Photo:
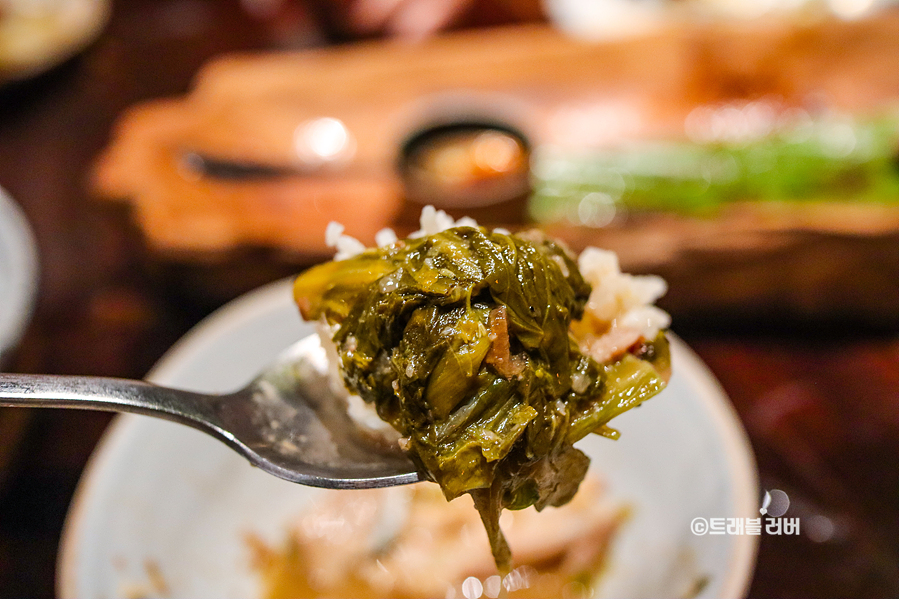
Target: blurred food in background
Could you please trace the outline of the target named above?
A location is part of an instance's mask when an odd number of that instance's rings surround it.
[[[593,596],[605,570],[606,556],[619,528],[625,523],[629,511],[606,496],[604,486],[594,475],[586,479],[572,502],[562,508],[537,512],[533,509],[505,513],[502,521],[510,541],[516,545],[516,568],[500,577],[480,531],[482,525],[470,503],[465,499],[448,503],[434,484],[331,494],[306,511],[293,526],[284,547],[269,547],[256,538],[251,541],[257,568],[263,573],[265,596],[271,599],[320,596],[347,597],[580,597]]]
[[[459,122],[426,130],[408,141],[402,150],[399,159],[399,173],[404,185],[404,193],[410,208],[401,217],[407,226],[417,224],[421,206],[435,204],[444,209],[450,208],[480,221],[489,222],[521,222],[525,216],[524,212],[530,188],[530,151],[526,140],[520,133],[488,123]]]
[[[845,20],[851,20],[869,17],[895,4],[894,0],[621,0],[544,0],[543,4],[550,19],[559,27],[570,34],[589,39],[612,39],[655,32],[662,28],[696,22],[748,21],[762,19],[773,19],[803,23],[830,16]]]
[[[549,26],[536,24],[446,34],[415,44],[381,39],[310,51],[231,55],[212,61],[199,74],[189,95],[139,104],[124,114],[95,171],[95,190],[103,197],[128,201],[155,257],[180,266],[203,263],[207,281],[258,277],[228,292],[244,290],[276,275],[270,265],[281,264],[285,274],[330,256],[320,233],[331,219],[346,224],[347,233],[369,244],[383,226],[412,230],[422,204],[433,204],[456,217],[476,211],[479,222],[514,229],[536,222],[576,248],[595,244],[617,251],[625,269],[662,274],[672,284],[665,307],[683,321],[694,315],[749,319],[844,319],[899,324],[899,175],[896,170],[899,12],[885,10],[872,17],[848,21],[818,12],[814,19],[685,20],[642,35],[599,41],[572,38]],[[229,278],[209,275],[212,263],[243,274]]]
[[[82,49],[98,35],[108,20],[111,7],[111,0],[0,0],[0,83],[20,79],[37,74],[69,58]]]
[[[444,30],[473,27],[493,26],[544,20],[544,9],[542,0],[314,0],[311,4],[313,10],[323,22],[327,30],[341,38],[356,38],[383,35],[400,38],[409,41],[419,41]],[[248,3],[279,4],[289,0],[243,0]]]
[[[899,207],[899,110],[858,118],[822,107],[817,114],[797,106],[786,106],[770,99],[697,107],[686,118],[684,136],[676,139],[627,141],[610,148],[572,150],[548,147],[534,161],[535,193],[531,200],[532,215],[537,221],[550,222],[563,220],[575,225],[602,227],[633,212],[662,212],[713,217],[741,202],[778,202],[805,209],[802,221],[826,229],[861,227],[862,232],[899,228],[899,211],[878,209]],[[871,218],[863,223],[846,223],[846,207],[871,209]]]

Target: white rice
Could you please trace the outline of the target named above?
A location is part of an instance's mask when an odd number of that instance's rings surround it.
[[[390,228],[383,228],[376,233],[375,238],[376,245],[380,248],[389,246],[395,243],[398,239],[396,233]]]
[[[466,226],[478,227],[477,221],[469,217],[465,217],[455,220],[443,210],[436,210],[431,204],[423,208],[420,218],[420,229],[409,235],[410,238],[418,238],[436,234],[455,227]],[[328,224],[325,234],[326,245],[337,250],[333,260],[341,260],[350,258],[361,253],[367,249],[363,243],[353,237],[343,234],[344,228],[342,224],[333,221]],[[384,247],[394,244],[398,239],[396,234],[391,228],[384,228],[376,233],[375,240],[377,247]]]
[[[424,207],[420,216],[420,230],[411,233],[410,238],[418,238],[439,233],[452,228],[462,226],[467,226],[478,227],[477,221],[469,217],[465,217],[455,220],[443,210],[437,210],[433,206],[429,205]]]
[[[337,250],[334,260],[343,260],[352,257],[361,253],[366,249],[365,245],[353,237],[343,234],[344,228],[342,224],[333,221],[328,224],[325,234],[326,245]]]
[[[617,256],[614,252],[593,247],[587,247],[578,258],[578,267],[583,277],[593,288],[586,308],[596,319],[610,328],[625,327],[637,330],[644,339],[650,340],[655,338],[661,330],[668,327],[671,321],[668,314],[652,304],[667,292],[667,285],[663,278],[653,275],[633,275],[621,272]]]

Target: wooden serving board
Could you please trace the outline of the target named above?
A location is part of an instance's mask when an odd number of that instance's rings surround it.
[[[140,104],[123,114],[106,151],[98,158],[93,185],[100,197],[127,201],[154,255],[173,262],[235,264],[245,260],[247,249],[266,249],[266,259],[293,269],[331,256],[322,232],[331,219],[344,223],[348,233],[370,244],[377,229],[397,225],[405,199],[395,165],[405,139],[430,126],[462,120],[499,122],[522,132],[533,146],[584,144],[583,135],[559,125],[561,116],[579,110],[624,108],[629,116],[618,127],[596,133],[599,140],[682,135],[684,118],[696,105],[775,96],[790,105],[825,97],[829,106],[863,114],[899,100],[899,12],[861,21],[714,23],[682,25],[646,36],[604,44],[571,39],[543,25],[455,33],[418,45],[382,41],[293,53],[225,55],[204,67],[189,95]],[[602,229],[556,227],[552,230],[574,246],[601,245],[618,251],[625,269],[662,273],[672,283],[667,307],[680,314],[823,316],[899,321],[899,209],[847,203],[794,206],[739,205],[710,220],[662,214],[633,219],[623,225]],[[324,117],[340,119],[352,136],[355,151],[350,160],[316,169],[298,162],[294,136],[300,124]],[[185,168],[185,155],[193,152],[225,160],[276,168],[281,176],[233,180],[204,176]],[[514,228],[526,224],[511,219],[501,224]]]

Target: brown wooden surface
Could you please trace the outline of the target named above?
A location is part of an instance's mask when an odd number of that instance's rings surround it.
[[[137,101],[186,91],[194,73],[209,58],[227,50],[320,43],[314,27],[296,16],[269,24],[253,21],[231,0],[119,0],[105,35],[80,57],[31,82],[0,92],[0,183],[20,202],[36,230],[42,258],[41,293],[34,320],[9,369],[22,372],[73,373],[141,377],[175,340],[219,304],[230,286],[218,283],[216,296],[196,292],[197,281],[217,274],[213,265],[180,268],[162,265],[147,251],[123,208],[92,201],[85,186],[90,164],[107,141],[119,112]],[[799,329],[781,321],[740,320],[738,312],[726,327],[675,324],[674,329],[699,353],[722,383],[745,424],[758,459],[762,486],[785,490],[793,501],[791,516],[826,516],[836,525],[833,536],[821,543],[807,537],[763,536],[750,595],[758,597],[899,597],[899,331],[849,329],[839,322],[815,321]],[[52,597],[58,537],[75,484],[110,416],[95,413],[31,411],[10,426],[18,440],[0,467],[0,597]],[[239,278],[261,282],[283,274],[276,265],[266,269],[264,258]]]

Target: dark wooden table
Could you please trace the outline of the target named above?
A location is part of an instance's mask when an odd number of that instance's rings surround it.
[[[84,185],[90,163],[107,140],[112,123],[121,110],[139,100],[187,91],[193,73],[210,57],[227,50],[322,44],[321,30],[300,10],[267,23],[250,17],[235,0],[119,0],[105,34],[83,54],[35,80],[0,89],[0,182],[22,206],[33,224],[40,247],[42,267],[41,289],[34,319],[8,371],[141,377],[176,339],[227,298],[198,296],[185,289],[176,269],[161,267],[147,252],[124,211],[93,201]],[[899,597],[899,332],[821,322],[800,329],[780,323],[736,323],[675,330],[700,354],[723,384],[742,419],[755,449],[763,488],[784,490],[792,499],[791,514],[826,524],[799,536],[763,536],[750,595],[758,597]],[[23,410],[22,415],[7,419],[4,458],[0,466],[0,597],[53,597],[57,546],[66,510],[86,460],[111,418],[101,413]]]

